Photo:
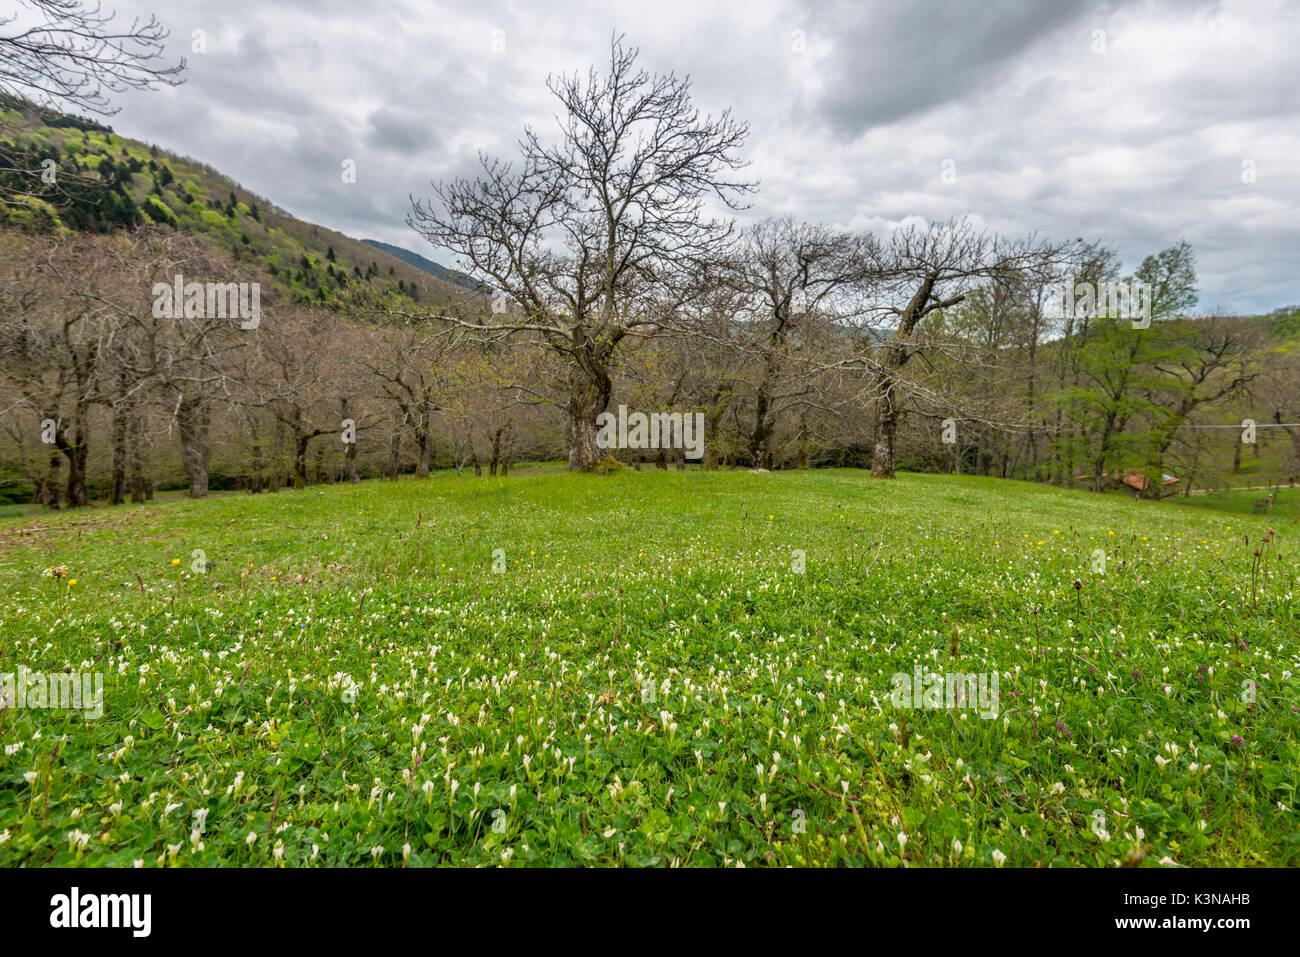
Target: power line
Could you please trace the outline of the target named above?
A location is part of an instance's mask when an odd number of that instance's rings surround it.
[[[1234,424],[1232,425],[1198,425],[1185,424],[1178,426],[1178,428],[1199,429],[1231,429],[1240,431],[1248,427],[1247,426]],[[1266,428],[1277,428],[1300,427],[1300,423],[1258,423],[1253,426],[1257,429]]]

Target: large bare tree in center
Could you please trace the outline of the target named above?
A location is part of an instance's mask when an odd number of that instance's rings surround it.
[[[630,334],[651,332],[665,322],[693,270],[717,257],[732,237],[733,225],[708,213],[709,202],[735,210],[753,186],[735,177],[744,165],[737,155],[749,131],[726,111],[713,118],[692,106],[689,78],[647,73],[636,66],[637,50],[612,39],[608,72],[548,78],[548,87],[563,106],[558,143],[544,144],[533,129],[525,129],[517,163],[482,157],[479,177],[435,184],[437,203],[415,201],[407,222],[430,242],[455,253],[468,271],[514,302],[477,329],[535,334],[566,361],[569,462],[571,470],[589,470],[599,458],[596,419],[608,406],[612,389],[611,370],[620,342]]]

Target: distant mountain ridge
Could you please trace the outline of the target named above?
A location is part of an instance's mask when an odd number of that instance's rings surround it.
[[[475,291],[484,291],[485,287],[482,283],[459,271],[444,266],[421,255],[399,246],[372,239],[362,239],[361,242],[384,252],[444,281],[454,283]]]

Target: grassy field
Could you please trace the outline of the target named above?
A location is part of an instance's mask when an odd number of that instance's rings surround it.
[[[550,474],[366,484],[0,519],[0,671],[103,673],[103,716],[33,707],[0,710],[0,865],[360,865],[501,864],[1007,866],[1295,865],[1300,844],[1294,806],[1300,761],[1295,520],[1134,501],[989,479],[910,475],[885,483],[855,471],[755,473],[621,472],[608,476]],[[998,676],[998,699],[960,707],[899,707],[892,675],[918,671]]]
[[[1244,514],[1262,515],[1275,524],[1279,522],[1288,525],[1300,520],[1300,488],[1282,487],[1276,489],[1228,490],[1218,490],[1191,496],[1175,496],[1168,499],[1171,503],[1184,506],[1216,509],[1220,511]]]

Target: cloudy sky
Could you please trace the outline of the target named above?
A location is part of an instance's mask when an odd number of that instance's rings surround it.
[[[1002,232],[1103,240],[1117,249],[1129,270],[1144,256],[1186,238],[1198,253],[1202,308],[1258,312],[1300,301],[1300,4],[1289,2],[922,0],[803,2],[796,0],[656,0],[644,3],[547,0],[543,3],[317,0],[104,0],[124,18],[156,11],[171,31],[171,51],[188,58],[187,83],[173,90],[122,95],[113,125],[121,132],[206,162],[301,218],[354,235],[394,242],[453,266],[450,255],[430,247],[404,224],[410,194],[428,196],[430,181],[473,171],[479,151],[510,156],[524,124],[556,128],[546,74],[583,69],[607,56],[611,31],[624,32],[650,70],[692,75],[697,104],[711,112],[729,107],[753,128],[746,152],[760,189],[746,217],[782,214],[880,233],[907,219],[930,221],[966,213]],[[341,163],[356,160],[356,185],[341,183]],[[196,31],[202,31],[207,50],[193,53]]]

